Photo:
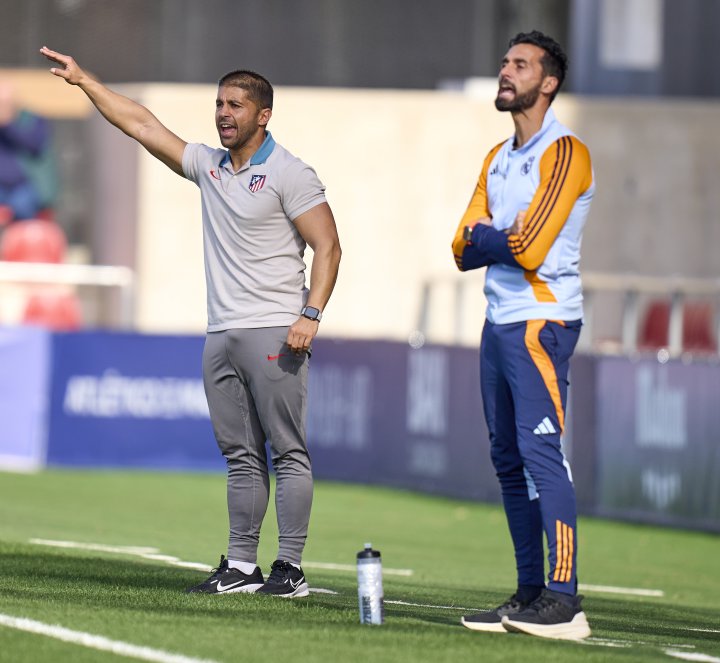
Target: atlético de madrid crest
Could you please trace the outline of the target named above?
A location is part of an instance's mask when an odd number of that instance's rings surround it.
[[[258,192],[264,185],[266,179],[266,175],[258,175],[256,174],[251,176],[249,186],[249,190],[254,193]]]

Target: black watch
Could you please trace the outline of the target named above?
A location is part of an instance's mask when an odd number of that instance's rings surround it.
[[[301,315],[311,320],[315,321],[320,322],[322,316],[322,312],[317,308],[310,306],[304,306],[301,312]]]

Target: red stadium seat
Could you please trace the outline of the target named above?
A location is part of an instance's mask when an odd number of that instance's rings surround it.
[[[50,208],[44,208],[37,213],[35,218],[42,220],[54,222],[56,221],[56,217],[54,209]]]
[[[683,316],[683,350],[691,352],[702,352],[713,353],[717,352],[717,342],[714,331],[714,313],[713,306],[708,301],[685,302]]]
[[[8,225],[13,219],[13,210],[8,206],[4,205],[0,205],[0,227]]]
[[[687,352],[704,352],[713,353],[717,352],[717,341],[714,330],[714,311],[711,303],[702,301],[688,301],[683,304],[682,349]],[[647,350],[663,348],[669,346],[670,302],[662,300],[654,300],[648,305],[639,331],[638,348]]]
[[[19,262],[60,263],[64,261],[67,244],[67,240],[62,229],[57,223],[45,220],[35,219],[13,223],[5,228],[0,239],[0,260]]]
[[[638,348],[642,350],[663,348],[668,346],[669,338],[670,303],[662,300],[657,300],[649,303],[639,329]]]
[[[28,299],[23,318],[23,324],[42,326],[55,331],[76,331],[82,327],[82,314],[79,299],[74,292],[64,290],[46,289],[31,295]]]

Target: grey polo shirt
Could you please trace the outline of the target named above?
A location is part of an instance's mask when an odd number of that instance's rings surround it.
[[[201,192],[209,333],[229,329],[287,326],[296,320],[307,299],[304,254],[306,244],[293,223],[297,217],[326,200],[323,187],[314,170],[276,143],[268,131],[262,146],[237,172],[233,171],[229,152],[202,144],[188,144],[184,150],[182,166],[185,177],[198,185]]]

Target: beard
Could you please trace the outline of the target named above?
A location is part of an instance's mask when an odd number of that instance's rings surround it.
[[[240,125],[242,126],[237,126],[237,132],[235,136],[231,138],[224,138],[220,136],[220,141],[223,147],[227,149],[241,149],[254,135],[257,127],[250,127]]]
[[[509,100],[502,99],[498,96],[495,101],[495,106],[498,111],[511,112],[522,112],[534,106],[539,97],[541,84],[539,84],[535,87],[522,94],[517,94],[513,99]]]

